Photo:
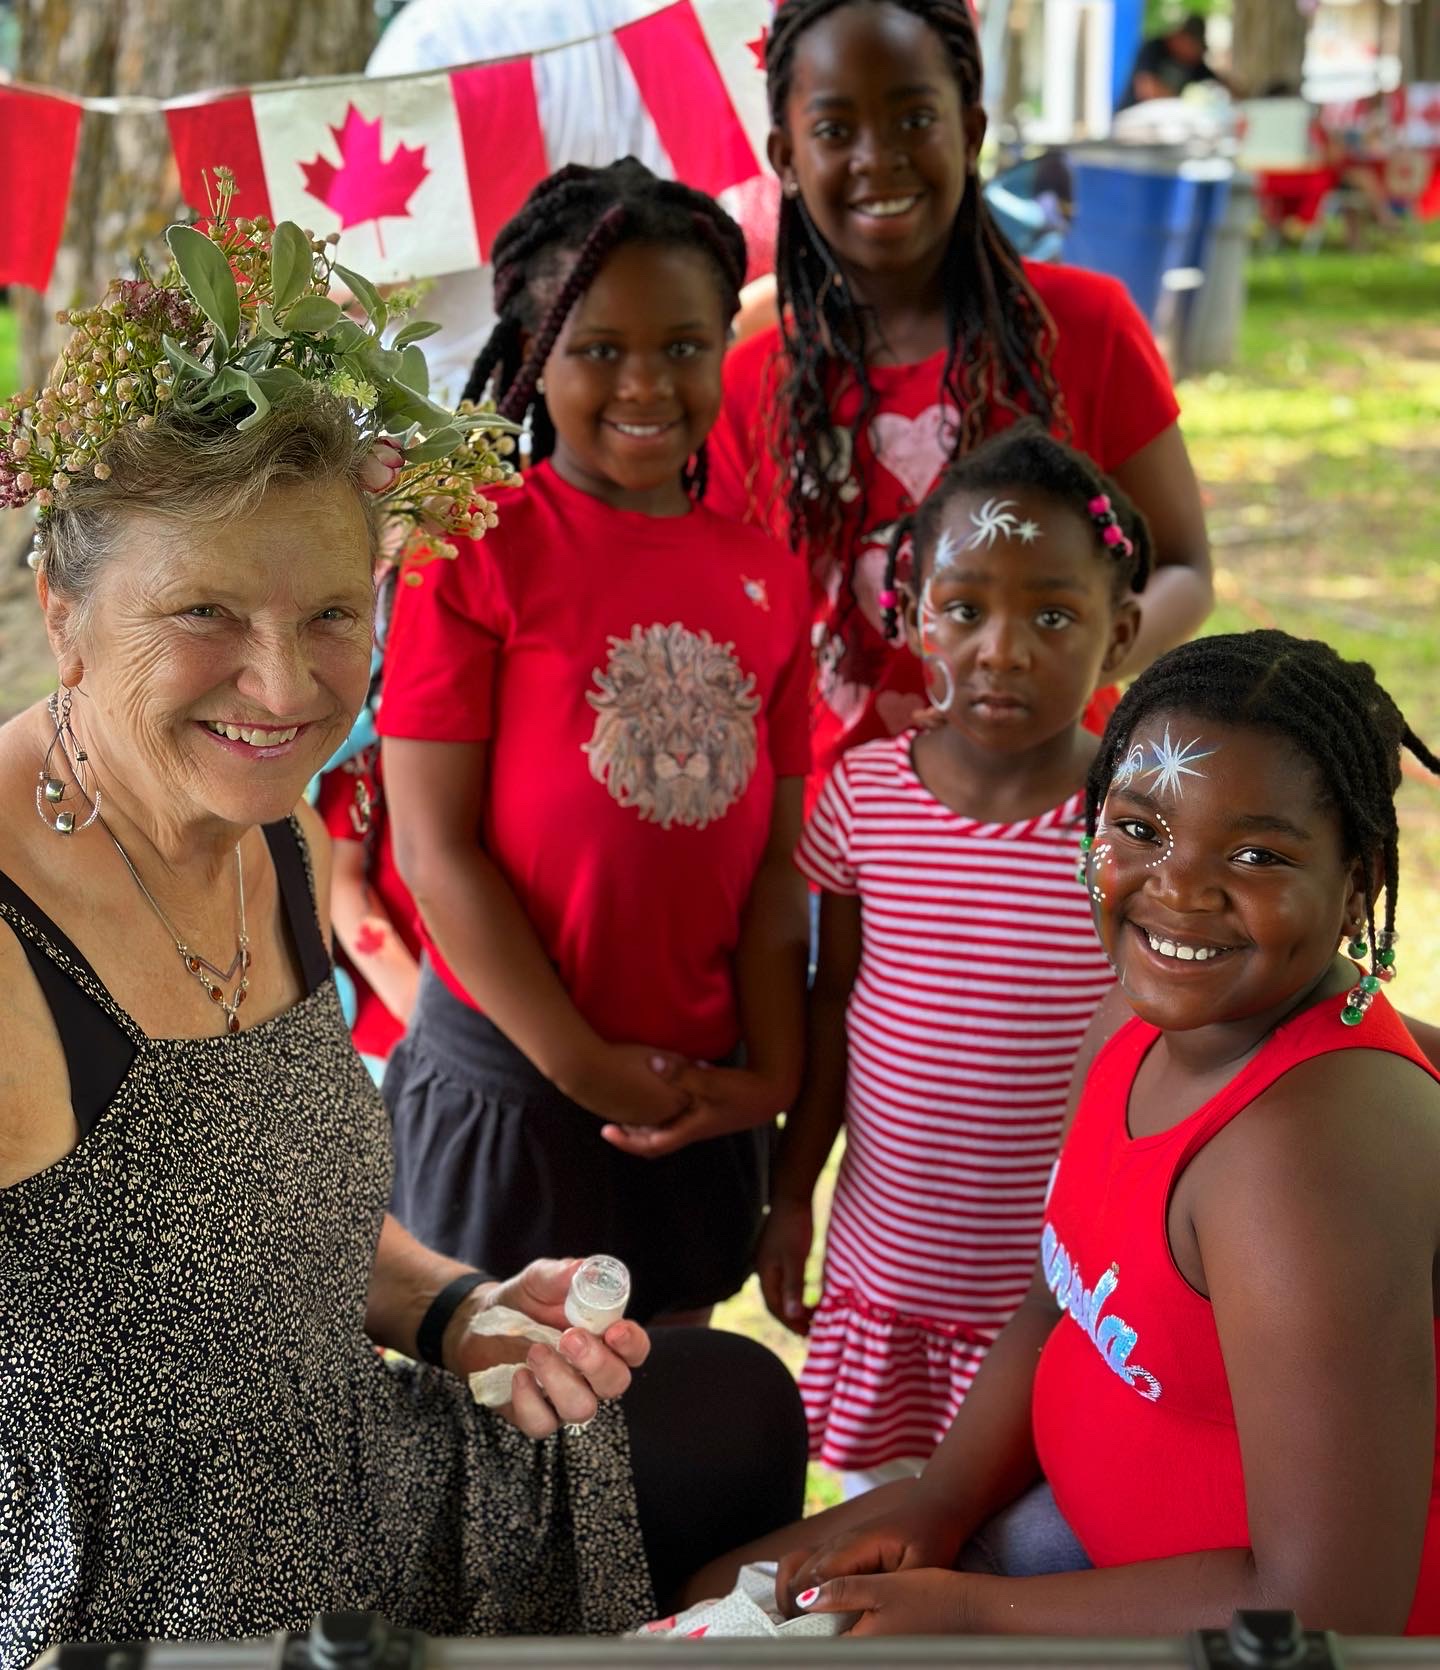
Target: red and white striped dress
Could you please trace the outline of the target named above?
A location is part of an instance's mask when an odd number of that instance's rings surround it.
[[[800,869],[821,888],[861,899],[863,946],[848,1012],[847,1139],[830,1217],[822,1295],[801,1380],[814,1455],[840,1469],[860,1472],[901,1457],[927,1457],[944,1435],[988,1348],[1027,1291],[1037,1254],[1046,1185],[1058,1148],[1068,1081],[1087,1023],[1114,979],[1075,875],[1083,817],[1083,796],[1018,824],[977,823],[938,803],[915,774],[910,733],[861,745],[842,756],[824,787],[796,852]]]

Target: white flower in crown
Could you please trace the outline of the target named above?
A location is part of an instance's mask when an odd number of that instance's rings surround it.
[[[974,530],[966,542],[966,549],[974,549],[983,544],[991,548],[999,536],[1011,537],[1019,533],[1020,523],[1015,513],[1018,501],[986,499],[978,510],[971,513],[971,520]]]

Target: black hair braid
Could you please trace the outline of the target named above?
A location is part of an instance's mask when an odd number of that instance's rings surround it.
[[[566,320],[578,300],[588,289],[604,260],[618,242],[626,220],[626,209],[617,203],[606,211],[582,243],[572,268],[535,333],[530,350],[514,380],[498,402],[500,415],[514,419],[521,418],[534,397],[539,378]]]
[[[783,480],[791,542],[808,548],[818,582],[828,584],[838,563],[841,575],[839,630],[847,655],[854,649],[849,628],[856,618],[855,570],[868,507],[863,476],[858,499],[847,507],[840,497],[831,414],[834,401],[852,378],[859,391],[859,408],[849,430],[852,457],[873,415],[876,399],[865,362],[866,318],[844,283],[836,262],[798,196],[781,202],[775,258],[786,372],[768,428],[768,447]],[[1026,276],[1019,255],[1000,229],[972,176],[951,233],[942,269],[947,341],[941,388],[956,410],[950,458],[960,457],[983,441],[994,412],[1031,413],[1067,440],[1072,432],[1052,363],[1058,333],[1049,314]],[[964,109],[982,102],[983,74],[978,37],[968,0],[887,0],[923,21],[941,38],[955,76]],[[865,0],[781,0],[766,40],[767,91],[772,122],[784,127],[797,43],[810,28],[841,7]]]
[[[567,319],[609,256],[624,243],[699,248],[711,259],[721,286],[727,321],[737,310],[746,267],[746,244],[739,226],[711,197],[678,182],[660,179],[634,157],[626,157],[601,169],[572,163],[543,180],[498,235],[492,252],[497,323],[474,363],[465,390],[466,399],[481,399],[488,387],[502,415],[517,420],[532,412],[532,458],[538,463],[554,449],[555,435],[546,402],[535,386]],[[707,472],[703,445],[681,475],[688,493],[702,498]],[[564,256],[574,254],[574,262],[546,306],[544,281],[556,278]]]
[[[1325,796],[1339,817],[1346,856],[1359,858],[1362,867],[1367,931],[1372,947],[1393,933],[1399,886],[1398,824],[1394,798],[1401,781],[1402,749],[1440,776],[1440,759],[1416,736],[1368,663],[1344,660],[1322,641],[1296,638],[1276,629],[1201,638],[1164,654],[1132,684],[1113,713],[1089,773],[1086,790],[1086,830],[1093,838],[1101,806],[1137,726],[1151,714],[1181,711],[1213,722],[1263,729],[1286,739],[1316,767]],[[1377,923],[1378,892],[1385,894],[1384,918]]]
[[[917,511],[897,525],[888,549],[883,588],[888,595],[895,594],[899,559],[908,538],[914,551],[911,581],[917,591],[951,500],[958,494],[1027,489],[1042,493],[1069,507],[1094,528],[1097,553],[1111,564],[1115,599],[1143,591],[1153,567],[1153,543],[1147,521],[1123,490],[1085,455],[1052,436],[1037,420],[1027,418],[985,441],[952,463]],[[1105,542],[1106,519],[1089,511],[1090,502],[1102,495],[1109,499],[1114,524],[1128,544]],[[896,605],[884,609],[883,627],[887,638],[894,639],[899,616]]]

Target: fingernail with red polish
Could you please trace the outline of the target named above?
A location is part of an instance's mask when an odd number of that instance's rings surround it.
[[[795,1596],[795,1604],[801,1608],[807,1608],[813,1605],[819,1597],[820,1593],[819,1587],[812,1587]]]

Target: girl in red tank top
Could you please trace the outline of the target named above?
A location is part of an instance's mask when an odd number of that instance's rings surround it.
[[[1137,681],[1114,714],[1090,775],[1082,877],[1122,993],[1101,1008],[1077,1067],[1074,1122],[1057,1164],[1033,1293],[992,1349],[944,1443],[914,1488],[847,1508],[778,1539],[783,1598],[806,1609],[861,1612],[857,1630],[1165,1634],[1225,1623],[1235,1607],[1290,1607],[1309,1625],[1357,1633],[1440,1633],[1440,1497],[1436,1485],[1437,1268],[1440,1264],[1440,1078],[1389,1003],[1398,866],[1395,800],[1402,746],[1440,772],[1367,667],[1276,631],[1206,639],[1169,653]],[[1044,1476],[1052,1524],[1073,1533],[1093,1568],[1019,1577],[975,1569],[974,1548],[1003,1546],[1004,1513]]]

